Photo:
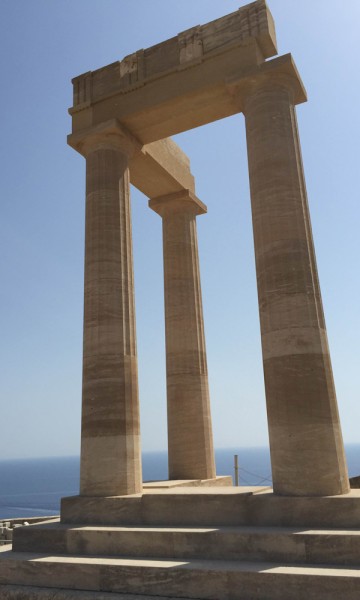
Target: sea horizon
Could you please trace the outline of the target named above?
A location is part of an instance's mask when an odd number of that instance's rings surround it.
[[[32,458],[11,458],[0,460],[0,520],[41,516],[48,516],[58,514],[60,507],[60,499],[65,496],[78,495],[79,489],[80,456],[63,456]],[[234,476],[234,455],[238,454],[239,468],[239,485],[261,485],[272,486],[269,446],[245,447],[220,448],[215,450],[217,475],[229,475]],[[143,467],[143,481],[163,480],[168,478],[167,459],[167,451],[146,451],[142,453]],[[360,474],[360,444],[353,443],[345,445],[350,478]]]

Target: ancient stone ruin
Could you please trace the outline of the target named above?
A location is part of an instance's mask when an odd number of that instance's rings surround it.
[[[257,0],[218,20],[186,31],[175,37],[73,80],[72,132],[67,142],[86,159],[86,215],[83,377],[80,495],[62,500],[61,521],[15,529],[13,552],[3,553],[0,563],[0,597],[5,598],[20,585],[22,594],[31,594],[31,586],[39,586],[38,598],[47,598],[45,588],[69,590],[60,598],[72,598],[73,589],[101,593],[173,598],[301,600],[310,597],[356,599],[360,593],[359,565],[360,535],[346,531],[360,526],[360,492],[350,491],[316,265],[295,109],[307,96],[291,55],[277,56],[274,24],[265,0]],[[273,489],[232,487],[230,477],[217,477],[215,468],[195,218],[208,210],[197,196],[189,160],[169,136],[236,114],[245,116],[263,359],[273,482]],[[161,216],[163,229],[169,467],[169,482],[142,483],[130,199],[130,182],[149,198],[149,207]]]

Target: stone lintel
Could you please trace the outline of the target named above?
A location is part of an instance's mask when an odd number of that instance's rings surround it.
[[[195,181],[190,169],[190,161],[187,156],[173,140],[165,139],[142,146],[115,118],[99,125],[83,129],[76,133],[70,134],[67,139],[69,145],[83,155],[97,147],[104,146],[114,146],[127,152],[129,156],[130,180],[133,185],[148,197],[163,195],[188,190],[195,193]]]
[[[198,215],[206,213],[207,209],[206,205],[202,202],[189,190],[185,190],[153,198],[149,200],[149,207],[163,217],[164,216],[175,212],[180,213],[186,211]]]
[[[265,62],[258,56],[256,42],[251,38],[239,48],[232,49],[195,65],[191,69],[177,70],[155,81],[146,82],[146,87],[136,88],[126,94],[114,91],[114,95],[92,103],[87,109],[73,115],[72,123],[73,131],[113,118],[117,119],[144,145],[208,123],[242,112],[245,98],[258,83],[269,82],[282,79],[292,83],[295,104],[306,102],[306,93],[292,57],[288,54]]]
[[[117,118],[144,145],[236,113],[238,110],[226,88],[225,79],[238,75],[241,70],[256,66],[277,53],[273,20],[264,0],[258,0],[204,26],[196,26],[168,40],[150,48],[136,52],[119,61],[92,72],[88,72],[73,79],[74,93],[73,107],[69,111],[72,117],[72,131],[75,132],[111,118]]]
[[[151,198],[182,191],[183,190],[189,190],[195,194],[195,185],[194,178],[190,169],[190,162],[188,157],[172,139],[167,138],[143,146],[140,152],[135,154],[130,160],[130,180],[133,185],[148,197]]]
[[[81,154],[86,157],[88,153],[99,148],[110,147],[118,149],[126,154],[129,158],[136,153],[141,151],[142,145],[117,119],[111,119],[101,123],[72,134],[68,135],[67,140],[68,144]]]
[[[203,25],[198,25],[180,33],[176,36],[146,49],[142,49],[131,54],[118,61],[96,70],[87,72],[72,79],[73,87],[73,106],[71,112],[82,110],[91,104],[112,93],[117,90],[126,93],[141,86],[152,80],[159,79],[170,72],[190,67],[209,58],[222,53],[235,45],[243,44],[250,39],[255,40],[264,58],[268,58],[277,54],[276,38],[274,22],[265,0],[258,0],[240,8],[236,11]]]
[[[230,94],[238,98],[240,104],[239,108],[242,113],[243,105],[246,98],[260,87],[267,85],[269,86],[279,84],[291,88],[294,95],[294,104],[296,105],[307,101],[307,94],[292,55],[288,53],[259,65],[255,68],[251,69],[248,73],[243,72],[239,77],[229,78],[227,81],[227,87]]]

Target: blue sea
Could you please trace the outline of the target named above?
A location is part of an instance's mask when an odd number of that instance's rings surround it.
[[[0,519],[4,519],[55,515],[59,513],[60,499],[65,496],[77,495],[79,491],[79,457],[57,457],[51,458],[0,461]],[[220,449],[216,451],[217,475],[233,475],[234,467],[234,454],[238,454],[240,485],[271,485],[271,473],[269,449],[265,447],[259,448],[240,448]],[[149,452],[143,454],[143,472],[144,480],[156,480],[167,479],[167,452]],[[360,475],[360,444],[346,445],[346,451],[350,476]]]

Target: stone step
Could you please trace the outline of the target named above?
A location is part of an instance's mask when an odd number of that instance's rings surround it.
[[[321,565],[253,563],[249,562],[192,560],[156,560],[107,557],[73,556],[56,556],[10,552],[3,552],[0,561],[0,584],[32,585],[40,587],[136,594],[153,596],[215,600],[222,598],[229,600],[305,600],[316,598],[358,600],[360,595],[360,570]]]
[[[232,487],[214,488],[188,488],[183,487],[169,490],[150,490],[136,496],[110,497],[91,497],[79,496],[62,498],[61,519],[64,523],[112,525],[137,525],[210,526],[228,526],[241,525],[331,528],[360,528],[360,490],[353,490],[347,495],[328,497],[291,497],[277,496],[270,492],[256,493],[244,492],[239,488]]]
[[[0,585],[0,596],[1,600],[154,600],[154,596],[150,595],[124,594],[119,594],[108,592],[100,592],[82,591],[66,590],[59,588],[41,588],[32,586]],[[169,600],[169,597],[162,597],[162,600]],[[179,598],[173,598],[170,600],[184,600]]]
[[[201,558],[206,559],[280,562],[278,561],[320,564],[325,563],[337,565],[360,565],[360,530],[308,529],[273,527],[221,527],[217,528],[195,527],[130,527],[81,526],[73,527],[51,522],[47,524],[20,528],[14,531],[13,550],[19,552],[28,552],[90,555],[188,559]]]

